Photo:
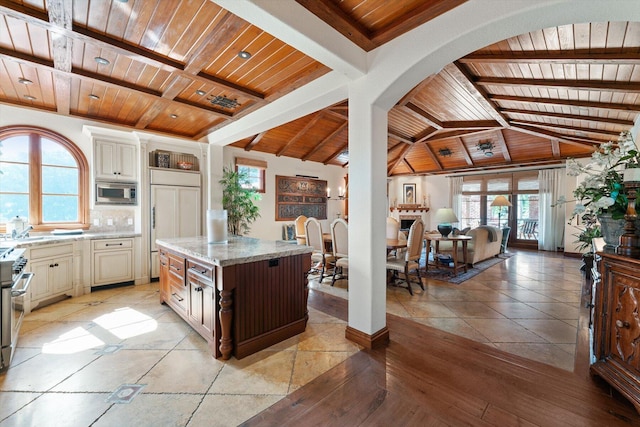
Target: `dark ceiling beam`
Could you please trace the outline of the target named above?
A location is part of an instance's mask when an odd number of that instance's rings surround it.
[[[619,136],[619,132],[610,131],[597,129],[586,128],[571,126],[538,122],[530,121],[512,120],[512,124],[525,125],[527,126],[538,127],[567,130],[575,132],[592,133],[603,135],[617,138]]]
[[[432,115],[411,102],[410,102],[405,105],[398,107],[403,111],[408,113],[419,120],[436,129],[439,130],[443,128],[442,122]]]
[[[415,173],[415,170],[410,163],[406,158],[407,157],[403,157],[402,161],[405,165],[411,172],[411,173]]]
[[[530,104],[533,103],[537,104],[552,105],[589,108],[594,108],[606,110],[613,110],[636,113],[640,111],[640,104],[609,103],[586,101],[562,99],[553,99],[530,97],[511,96],[505,95],[492,94],[488,96],[494,101],[505,101],[518,102]]]
[[[412,145],[416,142],[411,139],[398,134],[392,130],[388,130],[388,137],[394,139],[401,141],[401,142],[407,144]]]
[[[338,158],[344,151],[348,149],[348,142],[344,144],[337,150],[324,160],[321,162],[325,165],[329,164],[332,161]]]
[[[548,87],[561,88],[569,90],[595,90],[617,92],[636,93],[640,93],[640,83],[621,82],[615,81],[581,80],[561,80],[539,79],[503,78],[501,77],[480,77],[475,80],[476,84],[480,86],[503,86],[520,87],[524,86],[537,87]]]
[[[486,133],[491,133],[495,131],[495,129],[484,129],[464,130],[458,129],[460,130],[453,130],[447,131],[443,130],[436,133],[420,142],[426,142],[451,138],[465,136],[476,135]]]
[[[353,19],[346,13],[332,0],[296,0],[297,2],[326,23],[331,23],[332,27],[365,51],[370,51],[377,47],[375,43],[371,41],[369,32],[366,28]]]
[[[317,144],[300,159],[306,162],[310,157],[343,131],[344,129],[348,129],[348,121],[342,124],[329,135]]]
[[[397,157],[391,163],[391,165],[388,165],[387,170],[387,176],[389,176],[394,169],[403,161],[405,155],[409,149],[411,149],[412,145],[408,145],[404,144],[406,145],[401,146]],[[396,148],[398,146],[394,146],[391,150],[388,151],[388,154]]]
[[[72,68],[72,47],[73,39],[59,34],[53,33],[51,38],[52,48],[52,54],[54,61],[54,69],[69,73]],[[46,0],[49,22],[54,26],[64,30],[71,30],[73,23],[72,24],[73,9],[72,0]],[[54,73],[54,81],[57,112],[67,116],[70,112],[71,90],[71,78],[67,75]]]
[[[418,7],[405,11],[407,12],[394,20],[387,26],[371,34],[371,39],[378,47],[409,31],[459,6],[469,0],[440,0],[438,1],[423,1],[419,3]]]
[[[498,130],[495,134],[497,144],[501,150],[503,154],[503,156],[507,162],[512,162],[512,159],[502,130]]]
[[[279,157],[281,156],[297,141],[310,129],[315,126],[322,117],[325,112],[321,111],[316,113],[314,117],[292,138],[276,153],[276,156]]]
[[[478,120],[476,121],[453,121],[443,122],[443,129],[490,129],[501,128],[500,124],[496,121],[492,120]]]
[[[430,145],[425,142],[426,143],[422,143],[427,154],[432,160],[435,164],[437,166],[438,170],[444,170],[442,163],[440,161]]]
[[[336,118],[342,120],[348,120],[348,109],[347,111],[343,110],[339,111],[335,111],[331,108],[328,108],[324,110],[325,114]]]
[[[417,135],[415,139],[415,143],[419,143],[423,142],[427,140],[438,133],[438,129],[425,129],[421,134]]]
[[[640,64],[640,57],[637,51],[619,52],[602,52],[598,53],[584,52],[550,51],[544,51],[540,52],[530,52],[483,54],[470,54],[458,60],[462,63],[515,64],[534,63],[557,64],[621,64],[636,65]]]
[[[468,166],[472,166],[474,163],[467,148],[465,144],[461,138],[456,138],[453,140],[458,143],[460,150]]]
[[[579,120],[604,123],[633,127],[634,123],[632,120],[624,120],[593,116],[586,116],[570,114],[548,112],[542,111],[525,110],[517,109],[501,109],[501,113],[512,114],[529,115],[541,117],[548,117],[569,120]]]
[[[448,65],[443,69],[464,87],[479,104],[502,126],[508,128],[509,124],[508,120],[498,111],[498,107],[490,100],[487,92],[475,82],[475,78],[467,69],[464,65],[457,62]]]
[[[253,138],[250,141],[244,148],[245,151],[251,151],[261,140],[264,136],[265,136],[266,132],[261,132]]]
[[[587,140],[579,141],[568,138],[564,135],[551,131],[534,127],[523,125],[518,125],[514,124],[511,129],[513,130],[539,137],[547,139],[556,139],[560,142],[571,145],[582,147],[589,147],[589,148],[600,145],[600,142]]]
[[[489,171],[507,168],[511,169],[515,165],[505,162],[502,162],[484,166],[476,166],[472,168],[461,168],[457,167],[444,169],[436,171],[417,171],[416,174],[437,175],[456,173],[488,171]],[[563,157],[565,158],[550,160],[536,160],[521,162],[517,165],[524,167],[531,166],[558,165],[563,163],[563,161],[569,156]],[[393,176],[400,176],[409,175],[409,173],[404,173],[400,174],[396,174]],[[588,157],[588,155],[583,156],[570,156],[572,157]]]

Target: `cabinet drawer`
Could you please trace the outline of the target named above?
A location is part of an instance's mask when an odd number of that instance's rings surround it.
[[[169,269],[170,272],[180,277],[184,280],[185,260],[181,258],[169,253],[168,255]]]
[[[93,248],[95,251],[104,250],[125,249],[129,249],[133,247],[133,243],[132,239],[127,239],[117,240],[107,239],[105,240],[97,240],[93,241]]]
[[[186,287],[182,284],[177,284],[174,282],[170,281],[169,291],[170,293],[168,302],[173,306],[178,308],[186,314],[187,306],[187,291]]]
[[[194,261],[188,258],[187,263],[187,271],[189,275],[193,274],[201,280],[202,280],[202,277],[206,278],[213,281],[213,267],[200,263]]]
[[[34,260],[36,259],[43,258],[53,257],[63,255],[69,255],[73,254],[73,244],[65,244],[63,245],[51,246],[47,246],[39,248],[34,248],[30,249],[29,257]]]

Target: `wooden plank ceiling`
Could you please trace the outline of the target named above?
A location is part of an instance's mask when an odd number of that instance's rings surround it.
[[[207,0],[185,2],[177,0],[114,1],[98,0],[0,0],[0,102],[200,141],[207,134],[329,72],[329,68]],[[437,75],[427,76],[389,112],[387,175],[444,173],[520,165],[537,165],[562,162],[565,158],[588,156],[601,143],[616,139],[620,132],[631,128],[640,111],[640,22],[599,22],[543,29],[496,43],[472,53],[443,68]],[[465,2],[461,0],[295,0],[367,52]],[[233,144],[237,147],[332,165],[348,166],[348,105],[344,102]],[[239,56],[241,50],[252,55],[246,60]]]

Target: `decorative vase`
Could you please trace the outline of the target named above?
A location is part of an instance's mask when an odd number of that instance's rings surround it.
[[[626,221],[623,219],[613,219],[611,214],[602,214],[597,216],[600,223],[602,236],[606,244],[603,249],[606,252],[615,253],[616,249],[619,244],[619,239],[622,234],[624,234],[624,228]]]

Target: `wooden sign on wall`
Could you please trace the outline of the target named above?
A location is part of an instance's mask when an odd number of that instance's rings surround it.
[[[327,181],[300,177],[296,177],[276,176],[276,221],[291,221],[301,215],[309,217],[314,217],[318,219],[327,219],[327,200],[326,196],[327,186]]]

